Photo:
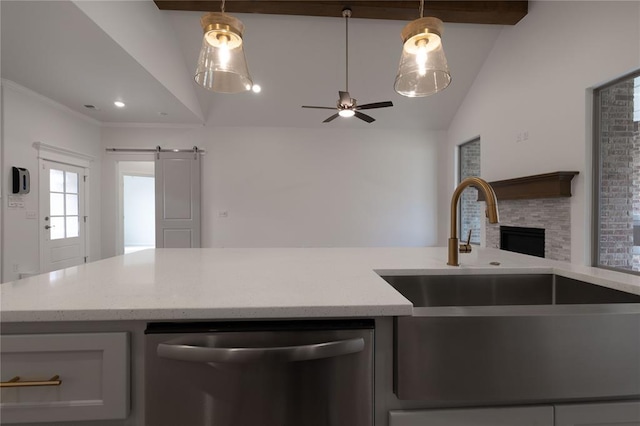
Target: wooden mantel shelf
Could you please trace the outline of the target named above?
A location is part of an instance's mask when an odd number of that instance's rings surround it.
[[[534,199],[543,198],[571,197],[571,182],[574,176],[580,173],[576,171],[561,171],[557,172],[549,173],[492,182],[489,182],[496,194],[498,200]],[[478,191],[478,201],[485,201],[482,192]]]

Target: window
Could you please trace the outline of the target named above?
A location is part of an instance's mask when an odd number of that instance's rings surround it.
[[[50,240],[79,237],[79,216],[78,173],[55,169],[51,168],[49,177],[50,189]]]
[[[640,274],[640,71],[597,88],[594,92],[594,233],[593,262],[595,266]]]
[[[633,108],[634,110],[634,121],[639,123],[640,119],[640,77],[636,77],[634,80],[634,98],[633,102],[634,106]]]
[[[476,188],[470,187],[462,192],[460,202],[460,210],[459,239],[466,241],[471,230],[471,238],[470,240],[472,244],[480,244],[480,233],[482,208],[481,204],[477,202],[478,192]],[[459,146],[459,182],[468,177],[475,176],[480,176],[480,138],[463,144]]]

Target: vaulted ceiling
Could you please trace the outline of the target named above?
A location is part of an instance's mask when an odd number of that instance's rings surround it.
[[[255,7],[305,4],[307,16],[324,4],[329,10],[342,9],[344,1],[226,1],[226,11],[232,12],[241,7],[253,7],[236,14],[245,24],[245,50],[252,78],[264,88],[260,94],[248,93],[229,95],[208,92],[195,84],[192,76],[202,39],[199,11],[161,10],[150,0],[139,1],[0,1],[1,76],[103,123],[142,123],[207,124],[217,126],[338,127],[360,127],[415,128],[433,130],[446,129],[502,29],[501,25],[446,23],[443,39],[454,82],[445,91],[426,98],[403,98],[392,90],[401,48],[400,30],[410,20],[366,19],[358,15],[359,9],[373,13],[364,3],[399,6],[387,11],[390,18],[401,12],[417,14],[417,2],[352,2],[353,17],[349,27],[350,93],[361,103],[389,100],[396,106],[371,112],[377,121],[372,124],[350,120],[339,120],[323,125],[326,110],[302,110],[301,105],[335,105],[338,91],[345,87],[345,39],[343,18],[287,15],[282,9],[260,10]],[[447,3],[505,4],[526,2],[427,2],[424,14]],[[117,110],[112,104],[117,98],[126,101],[127,108]],[[219,1],[205,7],[219,10]],[[95,105],[96,109],[85,109],[86,104]],[[159,6],[166,9],[171,1]]]

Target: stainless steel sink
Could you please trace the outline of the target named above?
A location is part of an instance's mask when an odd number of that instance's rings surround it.
[[[413,316],[395,318],[394,390],[399,399],[429,401],[433,406],[442,407],[535,403],[640,398],[640,296],[550,274],[508,275],[416,276],[386,276],[382,277],[414,304]]]
[[[588,283],[550,274],[530,274],[526,275],[465,275],[443,276],[382,276],[386,281],[413,303],[414,307],[459,306],[539,305],[566,304],[640,303],[640,296]]]

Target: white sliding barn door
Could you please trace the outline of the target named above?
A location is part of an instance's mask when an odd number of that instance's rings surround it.
[[[179,248],[200,247],[200,196],[200,154],[193,152],[159,152],[156,156],[155,168],[156,174],[155,186],[156,194],[155,198],[156,206],[156,248]]]

